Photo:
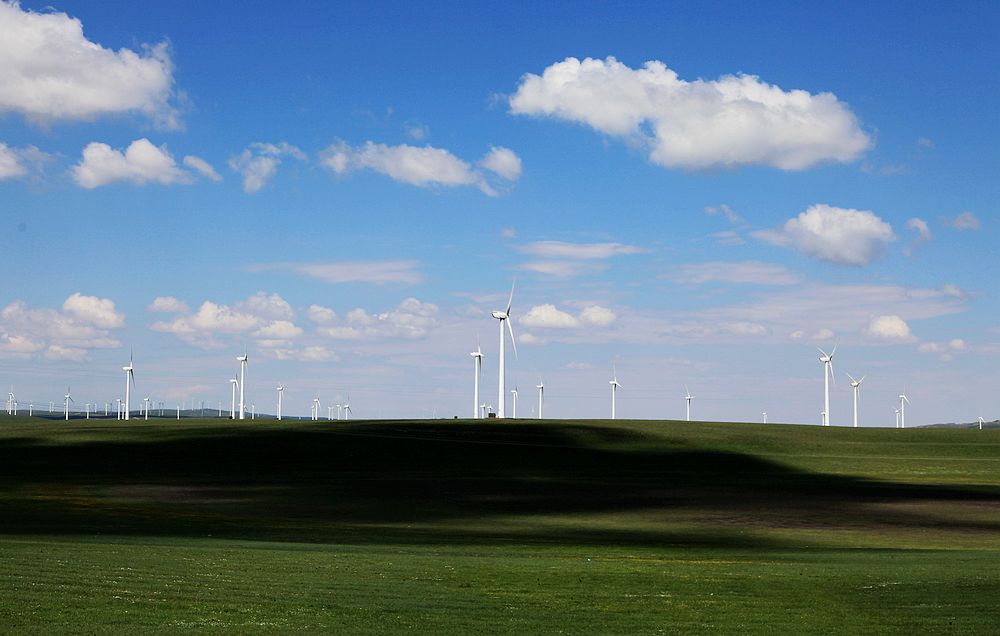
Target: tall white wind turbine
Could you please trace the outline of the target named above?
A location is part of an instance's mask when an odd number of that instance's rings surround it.
[[[510,317],[515,280],[512,286],[508,303],[506,310],[502,311],[492,311],[492,317],[499,320],[499,360],[498,383],[498,401],[497,418],[505,418],[505,404],[506,400],[505,387],[505,348],[506,340],[505,327],[510,336],[511,343],[516,357],[517,355],[516,344],[512,328]]]
[[[319,412],[321,407],[321,403],[318,397],[313,399],[313,420],[319,420]]]
[[[473,415],[473,419],[477,419],[479,410],[479,397],[480,383],[482,372],[482,360],[484,356],[481,350],[481,346],[477,339],[477,351],[469,353],[474,359],[474,394]]]
[[[984,418],[980,416],[978,419],[979,426],[979,430],[982,430],[984,422]]]
[[[130,420],[130,390],[134,385],[134,372],[132,352],[130,350],[130,358],[128,366],[121,368],[126,374],[125,386],[126,390],[125,394],[124,411],[124,420]]]
[[[612,420],[616,419],[616,392],[619,387],[622,386],[617,380],[616,373],[616,369],[613,364],[613,379],[609,383],[611,386],[612,391],[611,394],[611,418]]]
[[[67,422],[69,419],[69,403],[74,401],[71,395],[70,387],[67,387],[67,392],[64,396],[64,417]]]
[[[515,384],[515,388],[511,390],[512,398],[512,406],[513,404],[512,416],[515,420],[517,417],[517,404],[518,390]]]
[[[905,394],[905,390],[899,395],[900,403],[900,428],[905,428],[905,405],[910,403],[907,396]]]
[[[235,419],[236,409],[236,392],[239,381],[235,376],[228,381],[231,385],[232,389],[232,395],[231,408],[230,419]]]
[[[691,395],[687,385],[685,385],[686,398],[686,421],[691,421],[691,401],[697,397]]]
[[[892,407],[895,414],[895,428],[899,429],[900,425],[900,410],[896,408]]]
[[[276,389],[278,394],[277,411],[277,420],[281,421],[282,417],[282,398],[284,389],[283,385],[279,385]]]
[[[862,376],[861,380],[855,380],[848,372],[848,374],[853,392],[854,403],[853,404],[854,408],[853,415],[853,424],[856,429],[859,425],[859,396],[860,386],[865,378],[867,376]]]
[[[15,396],[12,390],[12,385],[11,389],[8,395],[8,399],[7,412],[8,415],[15,414],[17,413],[13,413],[14,408],[13,406],[16,400]]]
[[[830,426],[830,393],[829,388],[831,376],[835,383],[835,378],[832,364],[832,360],[836,352],[837,346],[836,344],[829,355],[821,349],[819,349],[822,355],[819,359],[824,365],[824,408],[822,416],[822,426]]]
[[[763,424],[767,424],[767,412],[765,411],[763,412],[762,413],[762,422]]]
[[[540,377],[539,384],[535,386],[537,387],[539,394],[538,419],[543,419],[544,390],[544,384]]]
[[[143,401],[144,405],[144,420],[148,421],[149,413],[149,407],[150,399],[147,395],[147,397],[144,397]]]
[[[343,407],[343,418],[345,421],[349,419],[349,415],[353,414],[350,404],[350,395],[348,392],[346,402],[342,405]]]
[[[240,392],[239,409],[239,419],[241,420],[245,419],[245,373],[248,361],[248,356],[246,350],[243,355],[237,357],[237,361],[239,361],[241,365],[239,385]]]

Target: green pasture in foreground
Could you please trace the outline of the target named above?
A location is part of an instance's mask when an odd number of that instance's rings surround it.
[[[112,633],[126,631],[349,632],[658,633],[702,631],[732,633],[997,633],[1000,616],[1000,430],[945,429],[867,430],[769,425],[617,421],[229,423],[216,421],[58,422],[0,417],[0,631]]]

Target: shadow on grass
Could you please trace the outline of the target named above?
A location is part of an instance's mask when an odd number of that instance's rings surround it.
[[[1000,532],[1000,522],[955,520],[913,512],[913,504],[932,502],[978,502],[1000,505],[999,489],[904,485],[800,471],[759,457],[708,449],[668,449],[629,429],[565,424],[539,425],[480,423],[340,423],[291,429],[230,426],[148,429],[150,440],[138,441],[135,428],[117,442],[115,428],[93,434],[99,441],[55,444],[24,436],[2,440],[0,454],[0,534],[135,534],[317,541],[445,543],[528,541],[583,544],[781,547],[767,530],[834,527],[929,528],[975,532]],[[884,504],[903,504],[887,513]]]

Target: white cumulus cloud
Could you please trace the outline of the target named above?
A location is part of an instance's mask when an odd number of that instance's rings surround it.
[[[786,246],[823,261],[856,266],[866,265],[882,254],[886,246],[896,238],[891,226],[870,211],[834,207],[824,204],[812,206],[777,229],[752,232],[753,237],[775,245]]]
[[[154,322],[149,328],[156,331],[173,334],[193,345],[211,348],[221,346],[218,337],[231,336],[241,336],[257,338],[257,344],[267,349],[287,345],[289,341],[302,334],[302,329],[294,324],[294,309],[279,295],[259,292],[243,301],[232,305],[205,300],[195,312],[190,312],[185,305],[172,303],[172,299],[162,300],[161,306],[172,307],[172,312],[179,314],[171,320]]]
[[[579,322],[577,318],[570,314],[560,310],[551,304],[544,304],[531,307],[520,320],[520,323],[528,327],[573,328],[579,326]]]
[[[147,311],[166,313],[183,313],[191,311],[186,303],[172,296],[156,297],[153,302],[147,307]]]
[[[873,338],[890,341],[906,341],[914,339],[909,326],[899,315],[879,315],[873,317],[865,330],[865,334]]]
[[[142,185],[152,182],[166,185],[191,182],[191,175],[179,168],[166,148],[153,145],[148,139],[142,138],[131,143],[124,152],[111,148],[108,144],[93,142],[84,147],[82,159],[72,170],[73,177],[77,184],[85,188],[90,189],[120,181],[125,181],[138,185]]]
[[[801,170],[821,162],[849,162],[858,159],[873,143],[861,129],[854,113],[831,93],[812,94],[803,90],[786,90],[749,75],[727,75],[715,80],[685,81],[660,61],[649,61],[640,69],[630,68],[613,57],[601,59],[571,57],[547,67],[541,75],[526,73],[508,103],[512,114],[546,116],[583,124],[599,132],[647,146],[650,161],[668,168],[700,169],[749,165],[764,165],[786,170]]]
[[[916,232],[916,236],[903,252],[909,256],[915,248],[931,240],[932,234],[927,223],[922,219],[914,217],[907,220],[906,224],[906,228],[912,231]]]
[[[113,300],[74,293],[65,300],[61,310],[46,308],[33,308],[20,301],[15,301],[0,310],[0,357],[9,357],[25,359],[41,354],[53,359],[84,360],[92,349],[118,348],[121,343],[110,335],[112,330],[124,327],[124,316],[117,311]]]
[[[124,47],[117,52],[86,39],[81,21],[57,11],[37,12],[22,10],[18,2],[0,2],[0,96],[0,111],[20,113],[32,121],[43,122],[58,120],[92,120],[100,116],[139,112],[163,128],[178,128],[180,124],[176,108],[171,103],[173,92],[173,65],[166,43],[142,47],[140,53]]]
[[[33,172],[41,172],[42,165],[52,159],[51,155],[43,152],[33,145],[22,148],[13,148],[4,143],[0,142],[0,181],[22,178]]]
[[[102,329],[111,329],[120,327],[124,325],[124,314],[118,313],[112,300],[93,296],[86,296],[76,292],[67,298],[63,305],[63,310],[72,315],[79,320],[93,325]]]
[[[510,149],[493,147],[480,162],[478,167],[473,166],[446,150],[426,145],[421,147],[404,144],[393,146],[368,141],[356,148],[344,142],[332,144],[320,153],[320,163],[339,176],[358,170],[372,170],[399,182],[420,187],[445,186],[473,186],[490,196],[496,196],[495,184],[486,179],[483,169],[496,175],[505,182],[513,182],[519,178],[521,169],[520,160]]]
[[[231,169],[243,176],[243,188],[246,193],[253,194],[260,191],[275,174],[284,157],[289,156],[299,160],[306,160],[306,155],[298,148],[285,142],[276,144],[260,142],[256,142],[251,144],[238,155],[231,158],[228,163]]]
[[[609,325],[616,320],[617,316],[611,309],[596,305],[591,305],[583,308],[578,317],[582,323],[603,327]]]
[[[344,318],[333,318],[317,330],[318,334],[332,339],[347,340],[394,338],[419,339],[427,335],[438,323],[439,308],[435,304],[423,302],[415,298],[407,298],[396,307],[387,311],[376,313],[369,313],[366,309],[358,308],[349,311]]]

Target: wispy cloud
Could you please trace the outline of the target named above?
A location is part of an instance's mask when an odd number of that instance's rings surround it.
[[[231,169],[243,176],[243,188],[246,193],[253,194],[260,191],[275,174],[284,157],[290,157],[303,161],[307,159],[306,155],[298,148],[286,142],[275,143],[256,142],[251,144],[238,155],[231,158],[228,163]]]
[[[391,283],[412,284],[421,282],[425,277],[418,269],[422,263],[414,260],[373,260],[369,261],[296,262],[284,262],[250,265],[247,270],[253,272],[274,270],[289,271],[333,284],[356,283],[387,284]]]
[[[612,242],[600,243],[573,243],[557,241],[537,241],[518,248],[521,252],[544,258],[558,258],[587,260],[594,259],[606,259],[619,255],[639,254],[646,251],[644,248]]]
[[[801,282],[801,276],[781,265],[750,261],[727,262],[721,261],[707,261],[709,262],[682,264],[675,267],[669,272],[664,274],[660,278],[688,285],[700,285],[712,282],[736,284],[777,285],[791,285]]]

